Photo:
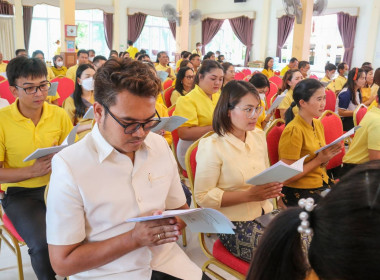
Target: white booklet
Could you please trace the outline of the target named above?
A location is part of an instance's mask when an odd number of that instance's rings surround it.
[[[344,134],[340,137],[335,140],[329,144],[321,148],[316,151],[315,150],[315,155],[316,154],[336,144],[344,140],[344,139],[349,137],[354,134],[356,130],[360,128],[360,126],[356,126]]]
[[[267,110],[266,114],[268,115],[269,114],[277,108],[285,97],[287,89],[284,93],[276,97],[275,101],[272,103],[271,107]]]
[[[94,110],[92,105],[91,107],[88,108],[90,109],[88,109],[83,117],[83,119],[94,119]]]
[[[169,75],[169,73],[165,71],[157,71],[157,76],[159,77],[162,82],[164,82],[167,78]]]
[[[303,168],[304,160],[310,155],[307,155],[290,165],[287,164],[282,161],[278,161],[278,162],[262,172],[248,180],[246,183],[254,185],[261,185],[273,182],[279,182],[281,183],[303,172]]]
[[[161,117],[161,121],[157,126],[152,129],[152,132],[156,132],[162,129],[166,131],[170,131],[170,132],[174,130],[187,121],[189,119],[179,116],[172,116],[170,117]]]
[[[128,219],[126,222],[141,222],[173,217],[178,216],[186,223],[188,228],[193,232],[217,233],[234,234],[235,227],[229,219],[224,215],[220,212],[214,209],[208,208],[194,208],[196,209],[177,210],[173,210],[165,211],[160,215],[140,217]]]
[[[73,128],[69,134],[62,143],[61,145],[57,146],[50,147],[44,148],[39,148],[37,149],[31,154],[22,161],[25,162],[43,157],[60,151],[66,147],[74,143],[75,141],[77,130],[79,125],[78,125]]]
[[[58,82],[55,82],[51,83],[51,86],[48,91],[48,96],[56,96],[58,86]]]

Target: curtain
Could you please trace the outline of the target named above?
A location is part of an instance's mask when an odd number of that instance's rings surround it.
[[[112,50],[113,32],[113,14],[111,13],[107,13],[103,12],[104,27],[104,31],[106,43],[109,50]]]
[[[6,1],[0,1],[0,14],[7,15],[14,15],[13,6],[14,5],[10,4]]]
[[[14,45],[13,26],[13,18],[11,17],[0,17],[0,49],[2,52],[4,61],[5,60],[10,60],[14,55],[15,49]]]
[[[246,47],[246,52],[244,65],[247,66],[250,57],[250,53],[253,43],[252,45],[253,33],[253,29],[254,19],[251,19],[245,16],[229,19],[230,24],[235,34],[238,38]]]
[[[209,43],[210,43],[213,38],[217,33],[220,29],[224,21],[224,19],[220,19],[206,18],[206,19],[202,21],[202,54],[205,54],[205,46]]]
[[[33,6],[23,6],[23,18],[24,36],[24,43],[26,51],[28,52],[29,47],[29,43],[31,30],[32,19],[33,13]]]
[[[137,13],[133,15],[128,15],[128,40],[130,40],[134,43],[137,40],[141,33],[143,29],[147,15],[142,13]]]
[[[294,17],[286,16],[282,16],[282,17],[278,19],[278,26],[277,43],[277,47],[276,56],[280,58],[281,61],[281,50],[285,43],[288,37],[292,30],[294,23]]]
[[[174,39],[176,39],[176,22],[174,21],[171,22],[170,20],[169,23],[170,29],[173,35]]]
[[[351,67],[352,59],[353,55],[354,43],[356,33],[357,17],[358,16],[351,16],[342,12],[341,12],[337,14],[337,22],[339,31],[342,38],[343,44],[345,48],[344,57],[343,56],[343,61],[347,63],[349,67]]]

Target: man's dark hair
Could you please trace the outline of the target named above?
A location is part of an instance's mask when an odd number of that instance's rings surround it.
[[[91,49],[90,50],[89,48],[88,53],[93,52],[95,54],[96,54],[95,50]]]
[[[132,40],[128,40],[128,45],[131,46],[133,45],[133,41]]]
[[[199,57],[201,56],[198,54],[192,54],[189,58],[190,61],[194,58],[198,56]]]
[[[141,61],[146,57],[148,57],[150,60],[150,56],[147,54],[140,54],[142,55],[138,56],[137,60]]]
[[[101,55],[97,55],[99,56],[95,56],[93,62],[94,64],[100,61],[101,60],[107,61],[107,58]]]
[[[302,60],[304,61],[300,61],[298,65],[298,69],[304,68],[305,67],[311,63],[307,61]]]
[[[34,58],[39,54],[41,54],[44,58],[44,53],[40,50],[35,50],[32,54],[32,58]]]
[[[79,50],[77,53],[77,57],[81,56],[79,55],[83,53],[89,55],[89,52],[87,50],[83,49]]]
[[[327,63],[325,66],[325,71],[330,71],[338,69],[337,68],[335,65],[331,63]]]
[[[294,63],[295,62],[299,60],[295,57],[293,57],[290,59],[290,63]]]
[[[10,86],[16,86],[16,79],[21,78],[27,78],[29,77],[33,79],[41,77],[47,77],[47,70],[46,65],[40,59],[34,58],[28,58],[24,56],[19,56],[14,58],[9,62],[7,67],[6,72],[8,80]]]
[[[346,64],[347,63],[343,62],[339,64],[337,68],[339,73],[340,70],[344,70]]]
[[[18,49],[15,51],[15,55],[18,56],[20,52],[26,52],[26,49]]]

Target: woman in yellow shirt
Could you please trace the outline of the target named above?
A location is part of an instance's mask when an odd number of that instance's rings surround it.
[[[64,65],[63,67],[63,57],[60,55],[55,55],[53,58],[53,65],[55,66],[51,67],[51,68],[56,77],[61,76],[65,77],[66,75],[67,69]]]
[[[195,86],[193,90],[185,96],[181,96],[177,101],[175,110],[173,114],[184,117],[188,119],[185,123],[178,128],[178,133],[180,140],[177,147],[177,156],[182,167],[185,167],[184,162],[184,157],[188,147],[196,140],[203,136],[207,132],[212,131],[212,120],[214,110],[219,98],[224,75],[222,66],[214,60],[208,60],[203,62],[201,67],[197,73],[194,82]]]
[[[194,72],[191,68],[187,67],[185,67],[180,69],[177,75],[176,83],[175,85],[175,89],[172,93],[170,99],[172,106],[176,104],[177,100],[180,96],[184,96],[194,88]]]
[[[223,63],[222,65],[224,73],[224,77],[223,86],[224,86],[230,81],[235,79],[235,68],[232,63],[226,62],[227,63]]]
[[[65,110],[69,116],[74,126],[80,124],[77,131],[78,136],[80,141],[92,128],[92,119],[82,119],[88,109],[93,105],[94,101],[94,82],[93,77],[95,74],[95,70],[92,65],[88,64],[83,64],[78,67],[76,74],[76,80],[74,93],[70,96],[64,101],[62,106]]]
[[[371,93],[372,86],[374,85],[374,72],[372,67],[368,66],[363,66],[362,68],[366,74],[366,81],[365,86],[361,88],[362,102],[364,105],[368,106],[372,103],[376,96],[372,96]]]
[[[274,64],[274,59],[272,57],[268,57],[265,59],[264,68],[262,71],[262,75],[263,73],[268,79],[274,76],[273,66]]]
[[[257,120],[264,108],[260,104],[260,98],[257,91],[253,85],[244,81],[231,81],[223,88],[221,96],[215,109],[212,126],[215,134],[200,140],[197,155],[197,169],[194,188],[196,202],[203,207],[209,207],[219,210],[231,220],[236,227],[235,234],[219,234],[218,236],[224,246],[234,255],[248,262],[252,259],[253,252],[263,232],[262,226],[255,219],[264,214],[272,211],[273,207],[269,200],[281,195],[282,183],[270,183],[263,185],[248,185],[246,181],[269,167],[268,154],[265,133],[261,130],[255,130]]]
[[[328,148],[315,155],[315,151],[326,145],[325,140],[323,125],[317,118],[321,116],[324,110],[326,100],[326,96],[324,87],[318,80],[312,79],[305,79],[298,84],[294,89],[293,96],[294,100],[286,113],[286,126],[280,138],[278,150],[280,159],[287,164],[291,164],[305,156],[309,156],[304,160],[303,172],[284,182],[283,193],[284,194],[283,201],[286,206],[296,206],[300,198],[312,197],[318,203],[321,192],[330,187],[330,181],[325,169],[325,166],[331,158],[341,152],[341,144],[339,143]],[[295,105],[299,108],[299,112],[295,117],[292,109]]]
[[[295,87],[303,78],[302,73],[297,69],[291,69],[286,72],[283,78],[282,86],[279,90],[278,95],[280,95],[286,90],[288,90],[284,98],[278,107],[282,119],[285,119],[285,113],[286,111],[290,106],[293,101],[293,91]],[[294,107],[293,110],[294,114],[298,114],[298,107]]]

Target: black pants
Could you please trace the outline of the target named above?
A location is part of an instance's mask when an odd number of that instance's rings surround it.
[[[44,187],[34,188],[10,187],[1,202],[4,210],[18,233],[24,240],[28,247],[28,252],[31,258],[31,264],[36,275],[39,280],[54,280],[56,275],[51,266],[48,252],[48,248],[46,236],[46,208],[44,200],[45,185]]]
[[[152,273],[151,280],[181,280],[181,279],[167,274],[159,271],[154,271],[153,269]],[[204,273],[203,272],[202,279],[199,280],[212,280]]]

